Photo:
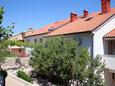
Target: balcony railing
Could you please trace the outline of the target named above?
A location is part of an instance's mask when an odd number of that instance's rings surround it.
[[[106,68],[113,70],[115,70],[115,55],[104,55],[103,58],[105,62]]]

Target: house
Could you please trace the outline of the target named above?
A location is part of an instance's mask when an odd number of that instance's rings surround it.
[[[115,8],[111,8],[110,2],[112,1],[110,0],[101,0],[101,10],[100,12],[96,12],[91,14],[87,13],[89,12],[85,10],[84,11],[82,16],[79,16],[75,13],[71,13],[70,16],[70,23],[53,31],[47,34],[47,36],[53,36],[62,35],[66,38],[75,38],[79,41],[82,46],[86,47],[91,55],[95,58],[97,54],[102,56],[104,61],[105,61],[106,67],[104,74],[107,86],[115,86]]]
[[[66,38],[75,38],[79,41],[81,45],[87,48],[90,54],[94,57],[99,54],[100,55],[102,55],[103,59],[104,59],[106,64],[105,77],[107,84],[107,86],[115,86],[115,81],[114,83],[115,77],[115,42],[115,8],[111,8],[110,3],[112,1],[108,0],[101,0],[101,10],[100,12],[96,12],[91,14],[86,10],[83,11],[83,15],[82,16],[78,16],[77,14],[73,12],[70,14],[70,18],[68,19],[62,20],[67,22],[61,23],[63,21],[59,21],[52,24],[48,25],[33,33],[34,34],[29,36],[25,39],[34,40],[35,43],[37,41],[34,39],[40,38],[38,39],[45,37],[55,36],[62,35]],[[45,33],[43,37],[42,31]]]
[[[82,46],[87,48],[90,55],[94,57],[94,59],[97,55],[101,55],[106,64],[106,68],[104,74],[107,86],[115,86],[115,8],[111,8],[111,0],[101,0],[101,11],[93,13],[90,14],[87,10],[85,10],[83,11],[83,15],[79,16],[78,17],[77,13],[73,12],[70,14],[70,18],[55,22],[51,24],[47,25],[40,29],[30,32],[25,35],[25,41],[33,43],[36,43],[37,41],[41,41],[45,38],[54,36],[58,36],[63,35],[66,39],[76,38],[76,39]]]
[[[24,41],[24,37],[25,33],[22,32],[22,33],[14,35],[8,39],[12,40],[15,40]]]
[[[56,22],[53,23],[43,27],[37,30],[33,31],[29,32],[31,33],[25,34],[25,41],[32,43],[37,43],[35,42],[42,41],[44,37],[45,39],[48,33],[53,31],[55,29],[62,27],[67,24],[69,23],[69,19],[64,19],[66,20],[63,20]]]
[[[30,54],[29,53],[24,46],[15,46],[17,45],[11,46],[9,44],[9,49],[11,53],[12,53],[18,57],[26,57]],[[9,38],[9,40],[20,41],[24,42],[25,40],[25,36],[32,32],[34,30],[31,28],[29,28],[28,31],[20,33],[20,34],[13,35],[13,36]]]

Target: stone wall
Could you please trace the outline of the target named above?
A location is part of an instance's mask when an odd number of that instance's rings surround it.
[[[6,86],[38,86],[40,85],[35,85],[25,81],[26,80],[23,80],[14,75],[10,73],[8,73],[8,75],[6,79]]]

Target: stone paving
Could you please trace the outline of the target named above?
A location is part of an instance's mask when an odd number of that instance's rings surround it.
[[[19,83],[19,82],[8,75],[6,79],[6,86],[25,86],[21,83]]]
[[[27,73],[28,75],[30,71],[33,70],[31,66],[30,68],[28,61],[29,63],[29,58],[22,58],[20,59],[21,63],[23,66],[20,67],[22,68],[18,67],[21,65],[15,63],[15,58],[11,58],[11,59],[6,60],[4,64],[2,66],[3,69],[7,70],[8,74],[7,78],[6,79],[6,86],[54,86],[50,83],[46,81],[48,80],[39,79],[39,81],[34,80],[33,83],[35,84],[31,84],[21,79],[16,76],[16,72],[20,69]]]
[[[20,70],[19,66],[20,65],[15,63],[15,58],[10,58],[9,60],[8,58],[2,66],[3,69],[7,70],[8,74],[7,78],[6,79],[6,86],[37,86],[35,85],[30,85],[23,80],[17,77],[16,76],[16,72],[19,68]],[[28,62],[29,58],[21,58],[20,60],[22,65],[24,65],[20,68],[27,73],[29,73],[30,70],[31,72],[31,68],[28,63],[29,61]]]
[[[21,79],[9,72],[8,71],[8,75],[6,79],[6,86],[39,86],[39,85],[28,83],[30,82],[26,82],[26,81]]]

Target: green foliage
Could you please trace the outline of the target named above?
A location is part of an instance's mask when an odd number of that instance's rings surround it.
[[[9,50],[8,49],[8,45],[11,43],[7,40],[3,40],[5,41],[1,41],[0,44],[0,63],[3,63],[4,61],[7,57],[11,57],[15,55],[11,54]]]
[[[3,63],[6,58],[9,57],[13,56],[13,53],[12,55],[8,49],[0,49],[0,63]]]
[[[93,59],[93,58],[89,56],[89,54],[86,49],[81,47],[82,46],[78,46],[76,41],[74,40],[66,40],[62,37],[53,37],[46,40],[48,41],[45,42],[41,42],[35,45],[34,50],[33,48],[32,56],[30,59],[30,64],[35,70],[40,75],[45,76],[51,80],[52,80],[58,84],[62,84],[67,85],[71,83],[69,83],[70,81],[73,85],[75,80],[77,85],[78,86],[103,86],[102,84],[102,80],[101,75],[104,69],[104,65],[100,62],[100,58]]]
[[[104,86],[103,78],[102,77],[103,71],[105,67],[104,63],[102,64],[101,60],[102,62],[101,56],[98,55],[96,58],[92,59],[90,59],[90,62],[88,68],[88,79],[86,83],[87,86]]]
[[[53,38],[51,39],[50,39],[46,42],[48,43],[40,43],[37,45],[36,46],[32,54],[33,56],[30,61],[30,64],[34,67],[36,71],[40,73],[40,75],[42,75],[46,76],[51,79],[52,78],[54,77],[61,78],[66,81],[68,80],[66,80],[67,76],[69,78],[72,76],[68,76],[68,74],[71,70],[71,65],[70,61],[72,61],[68,59],[71,59],[73,56],[73,54],[75,49],[72,49],[76,47],[76,43],[75,45],[74,41],[71,41],[69,44],[69,41],[64,42],[63,38]],[[71,43],[71,47],[70,45]],[[67,66],[68,64],[68,68]]]
[[[12,30],[14,27],[14,22],[13,25],[9,26],[6,27],[2,25],[3,20],[4,8],[2,7],[0,7],[0,63],[1,63],[7,58],[5,57],[10,57],[11,55],[7,48],[8,48],[8,47],[5,42],[7,41],[5,40],[9,40],[8,39],[12,34],[13,33]]]
[[[12,34],[13,33],[12,30],[14,27],[14,23],[13,23],[11,24],[13,25],[9,26],[6,27],[2,25],[3,20],[4,8],[2,7],[0,7],[0,42],[5,40],[9,38]]]
[[[26,81],[32,83],[32,79],[29,75],[24,72],[19,70],[18,72],[17,70],[17,76]]]
[[[3,7],[0,7],[0,25],[2,23],[4,11]]]
[[[27,43],[23,41],[15,40],[7,40],[5,41],[4,42],[5,47],[6,46],[11,45],[9,46],[14,46],[14,45],[22,47],[20,46],[27,46]]]

